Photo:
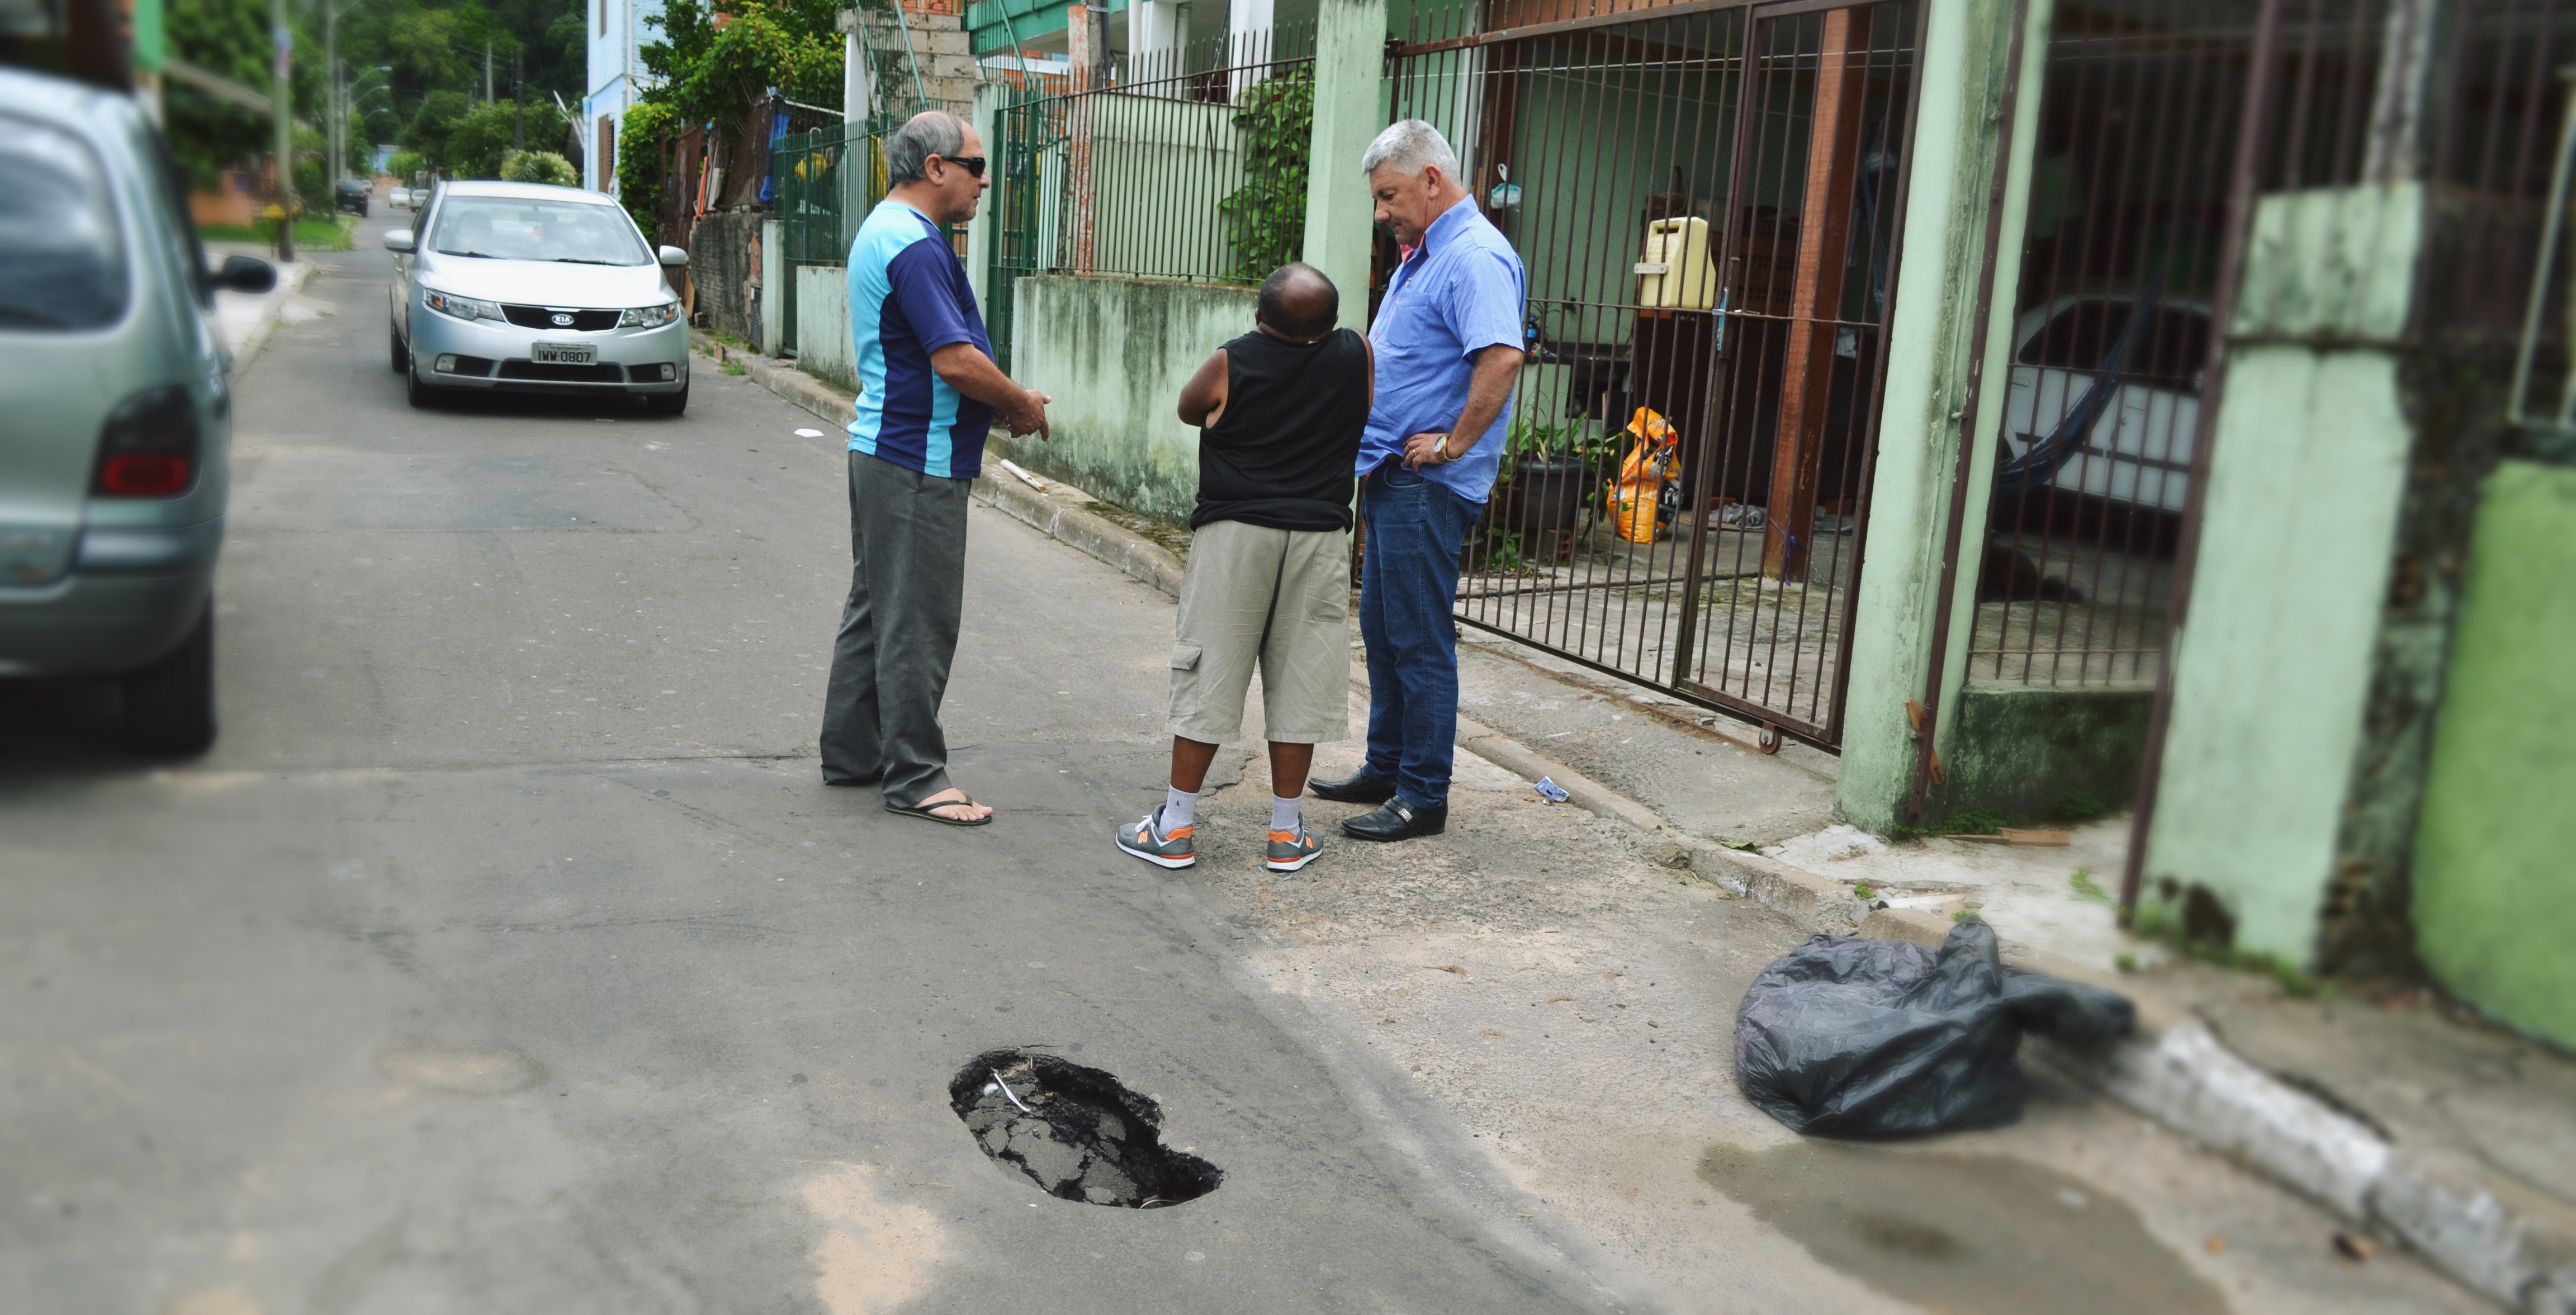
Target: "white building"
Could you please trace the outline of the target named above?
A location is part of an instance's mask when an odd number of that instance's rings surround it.
[[[614,194],[618,123],[638,97],[638,82],[647,76],[638,53],[641,46],[665,38],[659,27],[649,22],[661,15],[661,0],[584,0],[590,11],[587,25],[587,71],[580,129],[584,147],[581,168],[585,186]]]

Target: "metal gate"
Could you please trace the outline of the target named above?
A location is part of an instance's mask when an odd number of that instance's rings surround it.
[[[1847,624],[1863,546],[1915,94],[1920,2],[1735,5],[1688,3],[1577,17],[1579,0],[1489,0],[1401,43],[1390,54],[1393,116],[1430,119],[1458,144],[1472,194],[1520,250],[1529,276],[1529,349],[1502,477],[1462,574],[1457,619],[1763,726],[1766,745],[1785,735],[1830,749],[1841,739]],[[1379,283],[1397,255],[1382,238]]]

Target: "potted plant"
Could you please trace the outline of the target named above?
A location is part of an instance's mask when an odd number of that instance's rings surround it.
[[[1524,416],[1515,419],[1509,431],[1488,523],[1491,530],[1518,534],[1522,543],[1534,546],[1541,534],[1571,534],[1594,478],[1588,471],[1600,464],[1605,445],[1580,422],[1542,423]]]

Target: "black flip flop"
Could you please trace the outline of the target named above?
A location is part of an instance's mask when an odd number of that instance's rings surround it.
[[[973,820],[962,820],[941,816],[932,809],[963,805],[973,805],[977,802],[968,797],[955,800],[940,800],[934,803],[920,804],[910,807],[897,806],[890,803],[885,804],[885,812],[917,817],[947,825],[961,827],[974,827],[988,825],[994,815],[990,813]]]

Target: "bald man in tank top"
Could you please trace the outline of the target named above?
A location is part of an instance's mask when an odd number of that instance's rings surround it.
[[[1339,293],[1321,271],[1299,262],[1275,270],[1260,291],[1253,331],[1227,343],[1202,364],[1181,393],[1180,418],[1201,428],[1200,487],[1173,648],[1167,732],[1174,736],[1166,801],[1138,822],[1121,825],[1115,839],[1121,850],[1168,869],[1194,865],[1196,799],[1220,744],[1238,738],[1249,681],[1256,667],[1261,673],[1273,798],[1263,867],[1290,874],[1312,862],[1320,848],[1303,825],[1299,804],[1317,742],[1348,738],[1350,547],[1355,461],[1373,398],[1371,349],[1361,335],[1336,326]]]

